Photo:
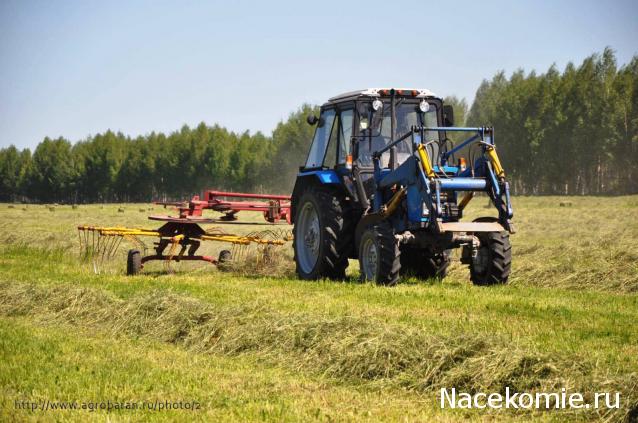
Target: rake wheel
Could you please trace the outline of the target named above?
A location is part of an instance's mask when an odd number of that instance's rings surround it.
[[[140,251],[132,249],[128,251],[127,264],[127,275],[136,275],[140,273],[142,268],[142,257]]]

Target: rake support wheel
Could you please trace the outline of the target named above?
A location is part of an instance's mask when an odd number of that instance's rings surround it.
[[[127,262],[127,275],[136,275],[140,273],[142,268],[142,257],[140,251],[132,249],[128,251]]]

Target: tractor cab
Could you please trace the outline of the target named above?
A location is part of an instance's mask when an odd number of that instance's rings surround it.
[[[308,124],[317,125],[306,162],[302,169],[306,171],[334,169],[344,179],[354,198],[360,198],[362,205],[366,207],[368,198],[373,195],[374,185],[372,178],[374,172],[373,153],[382,149],[415,127],[437,127],[453,125],[453,111],[451,106],[444,106],[441,99],[427,89],[371,89],[349,92],[331,98],[321,108],[319,117],[309,115]],[[413,154],[411,139],[407,138],[380,156],[380,166],[385,173],[398,167]],[[456,172],[459,168],[438,166],[440,159],[441,145],[447,146],[445,132],[424,131],[425,141],[435,141],[428,144],[427,152],[437,171]],[[360,183],[362,188],[358,196],[355,182]],[[357,174],[354,179],[350,178],[353,171]]]
[[[337,168],[341,166],[351,168],[354,161],[360,169],[373,168],[372,154],[416,126],[443,126],[444,113],[441,100],[428,90],[391,90],[395,93],[390,96],[390,90],[376,89],[369,89],[342,94],[332,98],[321,107],[320,117],[309,117],[309,123],[318,125],[304,169]],[[384,153],[381,158],[382,167],[387,168],[400,165],[412,153],[408,139],[394,150]],[[426,138],[441,141],[441,133],[427,133]],[[438,156],[438,144],[432,152],[434,156]],[[445,108],[449,115],[451,108]]]

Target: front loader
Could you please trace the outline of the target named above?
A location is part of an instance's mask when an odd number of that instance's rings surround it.
[[[423,89],[368,89],[335,96],[321,107],[320,117],[308,116],[308,122],[317,126],[306,162],[300,169],[292,196],[291,213],[294,226],[294,250],[297,274],[303,279],[343,279],[349,258],[359,259],[361,278],[385,285],[395,285],[402,274],[423,278],[443,278],[450,263],[451,249],[462,248],[461,262],[469,265],[471,282],[478,285],[506,284],[510,273],[512,255],[509,234],[514,232],[508,182],[494,146],[494,129],[487,127],[454,127],[453,109],[430,91]],[[462,220],[465,208],[477,192],[488,194],[498,216],[478,218],[470,222]],[[456,145],[447,137],[452,131],[468,134],[467,140]]]

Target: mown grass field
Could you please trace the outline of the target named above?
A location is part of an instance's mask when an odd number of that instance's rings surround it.
[[[290,247],[280,252],[285,258],[276,278],[253,271],[222,272],[207,264],[180,265],[168,275],[159,264],[148,265],[143,276],[125,277],[125,248],[96,275],[91,265],[78,259],[77,224],[121,225],[154,228],[145,216],[165,212],[147,205],[55,206],[0,205],[0,397],[0,420],[123,421],[136,420],[337,421],[456,421],[460,419],[520,421],[617,421],[638,419],[638,253],[634,244],[638,236],[638,196],[613,198],[569,197],[514,198],[518,234],[512,236],[514,256],[513,274],[507,287],[472,287],[465,268],[456,263],[444,282],[407,280],[393,289],[358,283],[357,263],[351,262],[348,282],[299,282],[290,273]],[[527,392],[568,390],[583,393],[588,400],[595,392],[622,392],[621,410],[502,411],[440,409],[439,388],[446,387],[468,392],[502,392],[506,387]],[[198,410],[33,411],[16,408],[16,401],[195,401],[202,405]],[[226,230],[242,233],[269,228],[258,224],[260,216],[247,218],[256,225],[223,226]],[[482,197],[474,202],[470,217],[491,213]],[[210,244],[207,252],[214,254],[224,247]]]

